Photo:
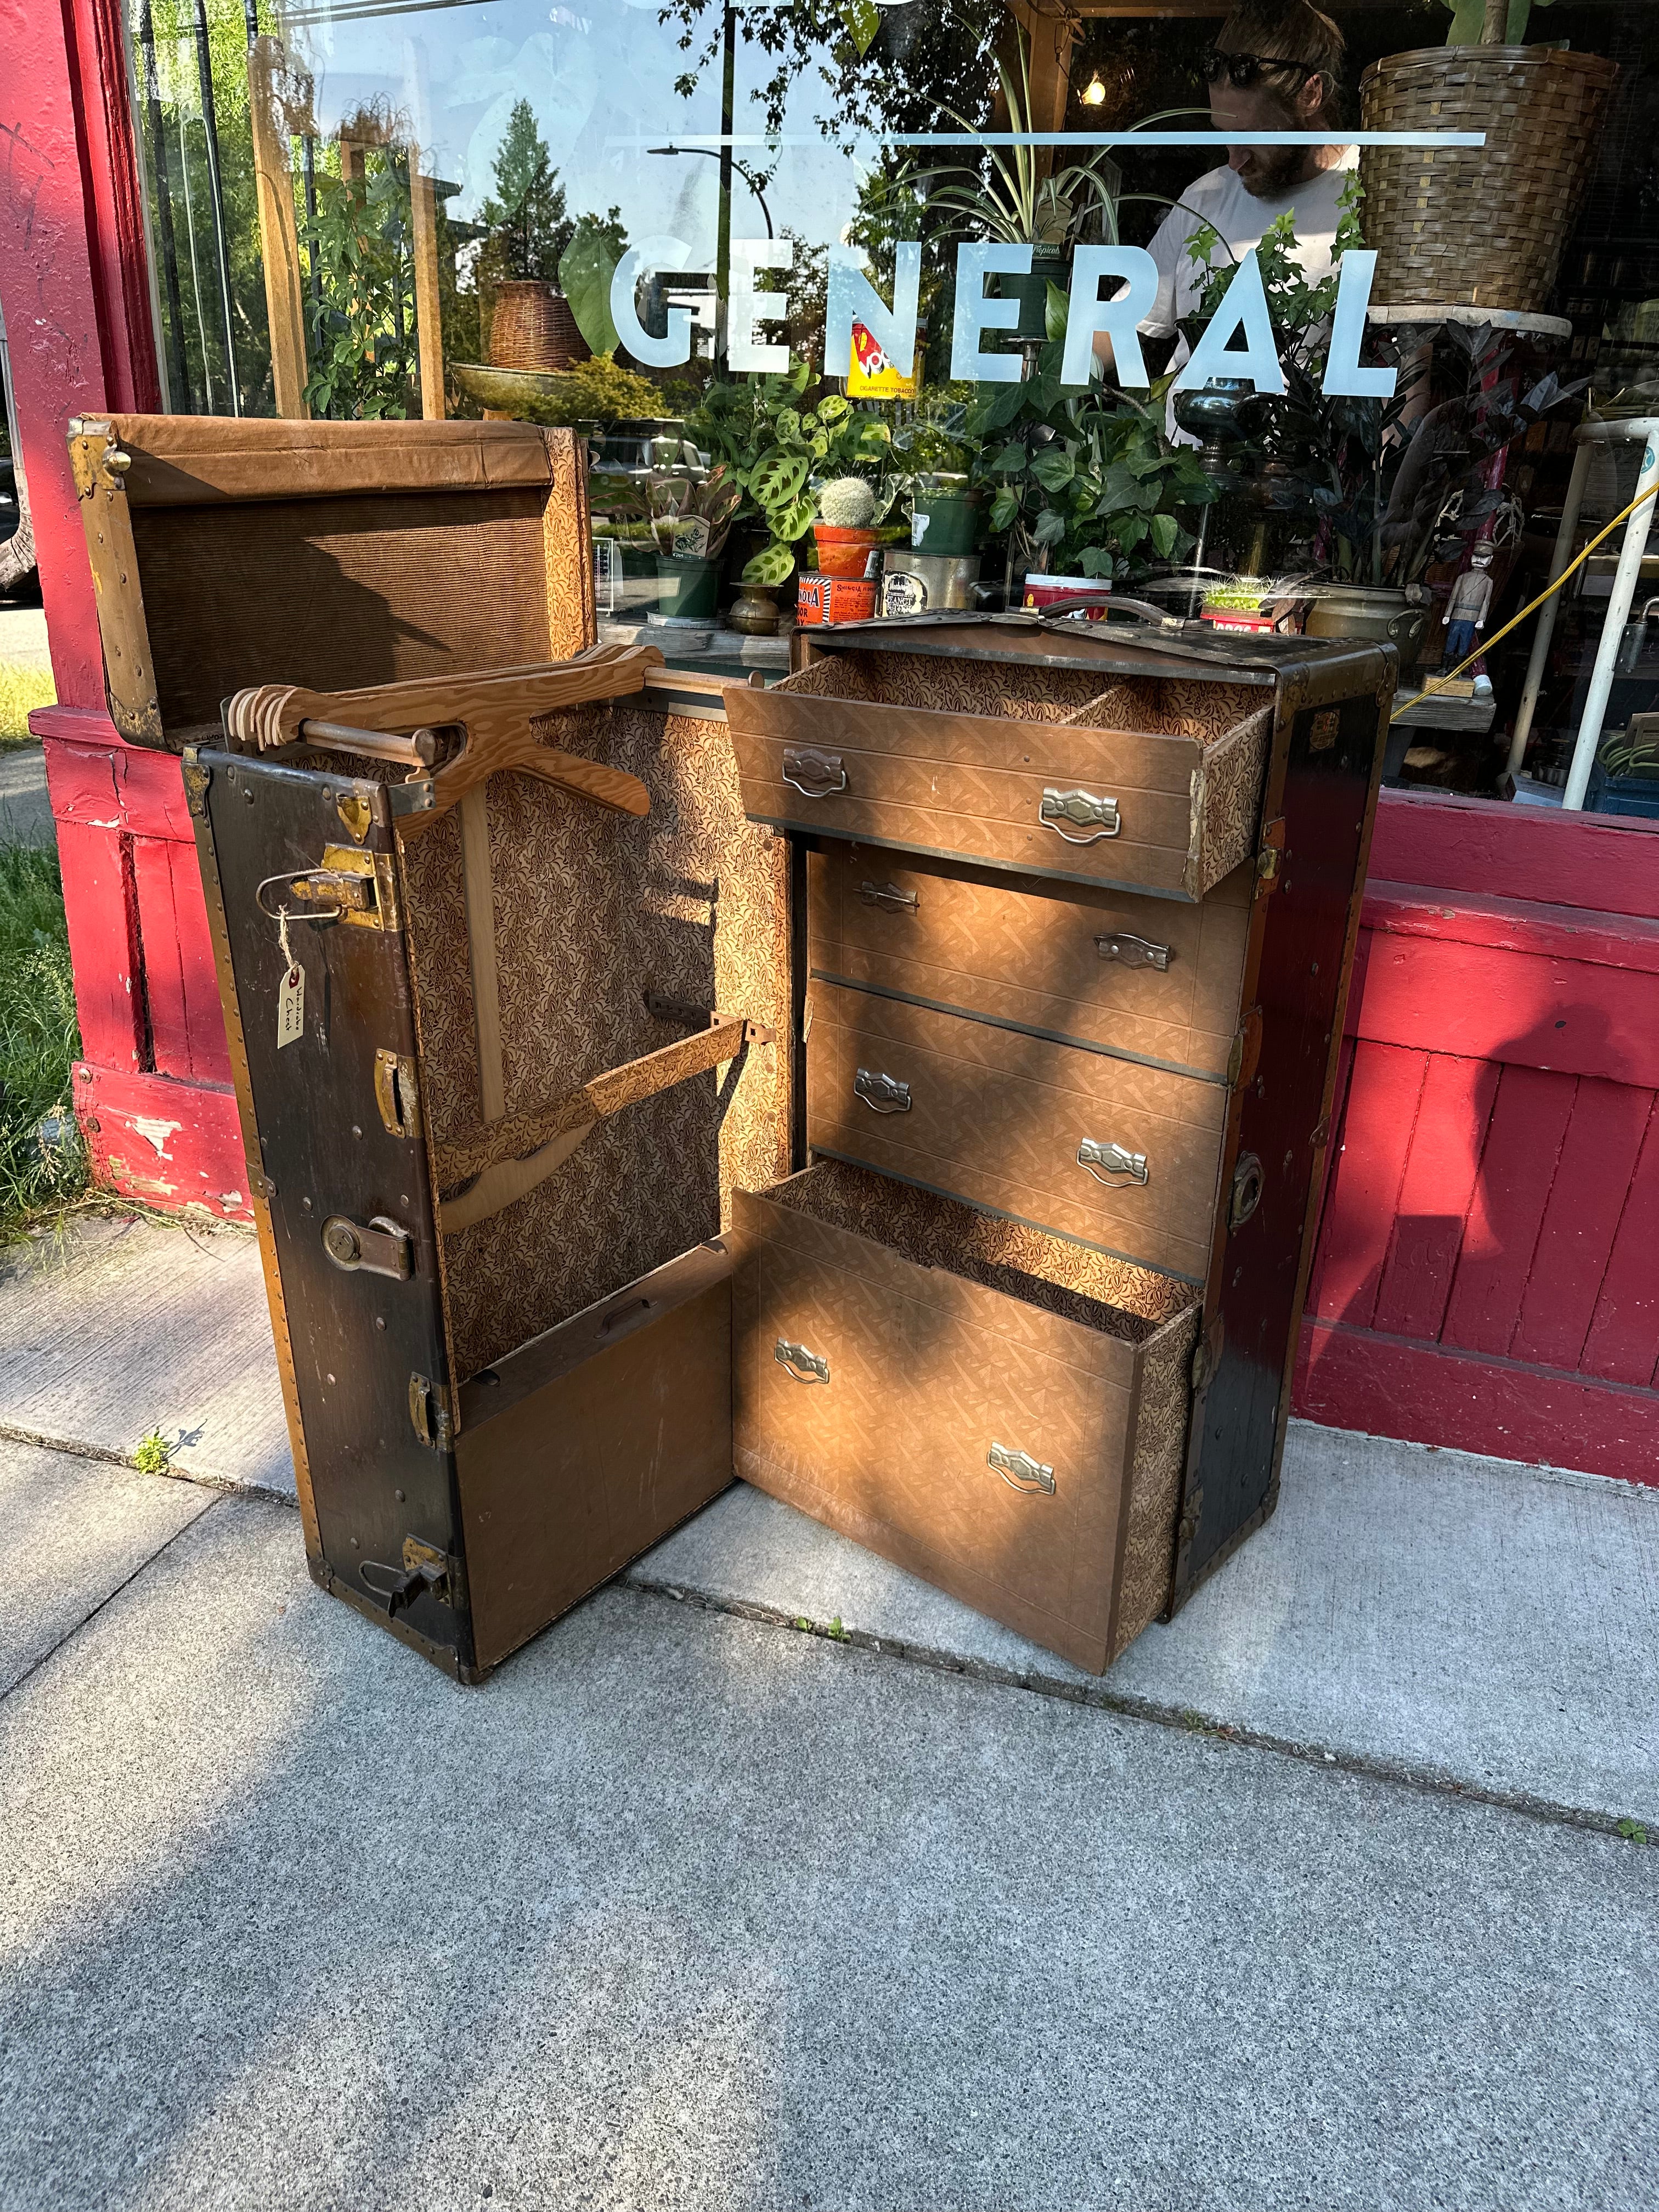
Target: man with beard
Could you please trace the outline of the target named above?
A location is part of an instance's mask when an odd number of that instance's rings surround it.
[[[1312,282],[1329,271],[1341,198],[1358,166],[1358,149],[1335,144],[1231,146],[1226,163],[1198,177],[1160,226],[1148,247],[1160,275],[1153,310],[1138,325],[1143,337],[1176,337],[1180,319],[1196,311],[1208,273],[1188,250],[1193,233],[1207,223],[1223,241],[1211,257],[1219,270],[1243,258],[1286,210],[1292,216],[1297,260]],[[1240,0],[1201,60],[1214,127],[1220,132],[1310,131],[1335,125],[1345,42],[1338,25],[1304,0]],[[1108,369],[1112,362],[1109,337],[1102,333],[1095,345]],[[1178,343],[1170,365],[1180,368],[1189,356],[1184,339]]]

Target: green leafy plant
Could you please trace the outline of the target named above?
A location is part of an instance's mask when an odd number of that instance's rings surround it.
[[[306,295],[312,343],[306,398],[315,412],[356,420],[408,416],[416,357],[408,174],[402,159],[389,150],[367,154],[362,179],[318,176],[316,218],[303,224],[301,234],[316,284]]]
[[[58,858],[54,851],[0,845],[0,1235],[12,1233],[36,1215],[67,1206],[80,1196],[87,1179],[86,1156],[70,1101],[72,1068],[81,1048]]]
[[[1448,46],[1470,46],[1483,44],[1487,0],[1447,0],[1452,9],[1452,20],[1444,40]],[[1524,43],[1533,7],[1552,5],[1552,0],[1508,0],[1501,43],[1512,46]]]
[[[1169,376],[1155,384],[1146,404],[1100,383],[1067,387],[1060,378],[1066,309],[1064,295],[1048,287],[1048,337],[1036,355],[1032,374],[1020,383],[984,386],[963,420],[964,435],[981,445],[974,475],[993,491],[988,520],[994,533],[1008,533],[1011,566],[1134,582],[1150,573],[1155,562],[1181,560],[1196,540],[1178,516],[1213,499],[1218,492],[1190,447],[1173,446],[1163,428]]]
[[[132,1455],[132,1464],[136,1470],[145,1474],[159,1475],[169,1474],[172,1469],[171,1447],[158,1429],[152,1428],[139,1443]]]
[[[627,250],[627,239],[615,207],[605,218],[586,214],[580,217],[558,264],[559,282],[583,338],[596,356],[613,356],[621,343],[611,311],[611,289],[615,272]]]
[[[891,433],[886,422],[834,392],[803,407],[811,379],[807,365],[799,362],[787,374],[712,383],[686,426],[700,448],[726,465],[744,496],[739,515],[755,516],[766,528],[769,542],[743,569],[743,581],[776,584],[786,580],[794,562],[793,547],[807,532],[817,512],[811,479],[852,474],[861,465],[884,473],[890,457]],[[890,507],[897,484],[886,483],[885,506]],[[884,511],[881,492],[877,492],[877,518]]]
[[[1632,1818],[1620,1819],[1617,1824],[1617,1832],[1621,1839],[1644,1845],[1649,1842],[1648,1832],[1645,1825]]]
[[[619,366],[609,355],[599,355],[550,379],[548,389],[516,403],[526,418],[548,426],[567,427],[584,422],[607,424],[627,419],[654,419],[660,414],[663,397],[658,386],[643,375]]]
[[[693,520],[706,526],[701,557],[715,558],[724,546],[732,520],[743,503],[744,493],[726,464],[719,464],[700,480],[680,475],[654,472],[612,493],[606,502],[611,518],[623,522],[644,523],[659,552],[669,556],[675,551],[676,533]]]

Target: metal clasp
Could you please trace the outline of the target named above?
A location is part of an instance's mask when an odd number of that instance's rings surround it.
[[[1148,968],[1167,972],[1172,956],[1171,948],[1126,932],[1097,937],[1095,940],[1099,956],[1103,961],[1114,961],[1130,968]]]
[[[820,798],[848,789],[848,781],[842,757],[808,748],[785,747],[782,757],[782,780],[809,798]]]
[[[1085,1167],[1097,1181],[1108,1184],[1113,1176],[1124,1176],[1136,1184],[1146,1185],[1149,1179],[1146,1155],[1131,1152],[1114,1142],[1103,1142],[1085,1137],[1079,1144],[1076,1157],[1077,1164]]]
[[[875,1112],[885,1114],[909,1112],[912,1109],[910,1085],[884,1073],[860,1067],[855,1074],[854,1094]]]
[[[378,1048],[375,1054],[374,1081],[377,1108],[386,1132],[401,1139],[413,1139],[420,1133],[418,1087],[414,1059],[386,1048]]]
[[[359,1570],[361,1581],[372,1594],[386,1601],[388,1619],[409,1607],[417,1596],[428,1592],[440,1603],[454,1604],[455,1563],[446,1552],[409,1536],[404,1541],[402,1570],[382,1561],[364,1561]]]
[[[1064,791],[1051,787],[1043,790],[1038,819],[1069,843],[1088,846],[1103,838],[1117,836],[1121,828],[1119,804],[1115,797],[1092,794],[1080,789]],[[1080,836],[1072,835],[1063,825],[1069,823],[1092,834]]]
[[[915,913],[919,907],[918,894],[902,891],[890,882],[879,884],[866,881],[859,885],[859,895],[863,903],[869,907]]]
[[[1054,1466],[1038,1462],[1024,1452],[993,1442],[987,1456],[987,1464],[997,1472],[1009,1486],[1028,1495],[1040,1491],[1052,1496],[1057,1492]]]
[[[780,1338],[775,1346],[775,1361],[799,1382],[808,1384],[817,1382],[827,1385],[830,1381],[830,1363],[827,1358],[815,1353],[806,1347]]]
[[[403,1280],[413,1274],[412,1239],[410,1231],[389,1216],[374,1217],[368,1225],[360,1225],[344,1216],[329,1216],[322,1226],[322,1242],[325,1255],[336,1267],[346,1272],[362,1271]]]

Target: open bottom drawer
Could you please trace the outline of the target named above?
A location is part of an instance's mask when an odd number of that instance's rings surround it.
[[[1083,1668],[1099,1673],[1163,1607],[1170,1588],[1198,1307],[1189,1286],[841,1162],[823,1162],[763,1194],[737,1194],[733,1291],[733,1456],[738,1474]]]

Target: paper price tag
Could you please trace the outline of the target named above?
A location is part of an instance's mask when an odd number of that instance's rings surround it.
[[[305,975],[301,964],[295,963],[286,971],[279,990],[277,1014],[277,1045],[280,1048],[299,1039],[303,1034],[304,1015]]]

